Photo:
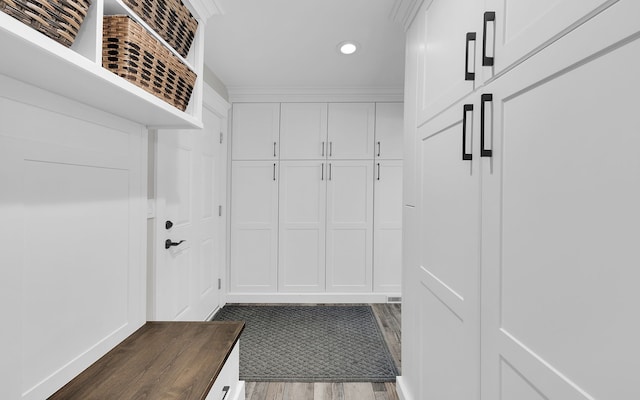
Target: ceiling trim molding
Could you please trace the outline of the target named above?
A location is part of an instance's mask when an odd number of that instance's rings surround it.
[[[403,26],[405,31],[408,30],[424,0],[395,0],[390,13],[390,19],[395,22],[399,23]]]
[[[229,98],[229,102],[233,103],[248,102],[377,102],[402,102],[404,99],[404,94],[403,87],[284,87],[248,87],[228,86]]]
[[[214,15],[220,15],[224,14],[223,9],[218,5],[219,0],[189,0],[189,2],[196,14],[205,22]]]

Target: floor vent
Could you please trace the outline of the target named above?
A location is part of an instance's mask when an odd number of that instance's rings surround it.
[[[398,303],[402,301],[402,297],[398,297],[400,296],[396,297],[388,297],[387,300],[388,303]]]

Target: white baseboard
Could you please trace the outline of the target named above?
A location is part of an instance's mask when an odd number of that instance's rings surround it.
[[[387,303],[388,296],[398,296],[398,293],[227,293],[224,299],[224,303],[322,303],[334,304],[337,303]]]
[[[411,395],[409,390],[402,376],[397,376],[396,379],[396,392],[400,400],[414,400],[414,397]]]

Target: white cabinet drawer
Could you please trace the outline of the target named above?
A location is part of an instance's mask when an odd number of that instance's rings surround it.
[[[239,382],[239,340],[235,345],[233,349],[216,379],[205,400],[231,400],[244,399],[244,382]]]

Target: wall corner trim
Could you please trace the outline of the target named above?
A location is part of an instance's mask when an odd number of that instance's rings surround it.
[[[394,4],[391,10],[389,17],[392,21],[400,23],[403,27],[405,31],[407,31],[416,15],[424,0],[395,0]]]

